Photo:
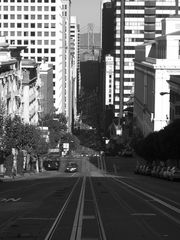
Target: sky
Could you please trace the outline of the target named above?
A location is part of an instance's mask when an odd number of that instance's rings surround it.
[[[76,16],[80,25],[81,33],[87,32],[87,27],[88,23],[93,23],[94,25],[94,32],[100,32],[100,8],[101,0],[71,0],[71,14],[72,16]]]

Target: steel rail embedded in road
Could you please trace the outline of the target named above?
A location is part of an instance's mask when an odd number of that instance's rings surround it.
[[[155,202],[160,204],[161,206],[165,207],[170,210],[178,214],[180,214],[180,209],[162,200],[161,199],[154,196],[153,195],[146,192],[123,181],[114,177],[112,177],[113,180],[117,183],[118,183],[122,184],[130,189],[135,191],[147,197]],[[176,224],[180,225],[180,220],[174,217],[165,211],[163,210],[151,203],[151,206],[155,208],[164,215],[176,223]]]
[[[63,206],[57,216],[52,226],[44,239],[45,240],[50,240],[52,239],[55,232],[61,219],[62,219],[63,215],[67,208],[69,203],[76,188],[80,180],[80,179],[79,177],[74,185],[72,190],[68,196]]]
[[[103,224],[100,213],[96,197],[92,182],[91,178],[89,178],[91,188],[93,199],[95,205],[95,209],[96,217],[98,223],[100,238],[101,240],[105,240],[107,239],[105,233]]]
[[[83,177],[83,181],[80,194],[77,208],[75,218],[73,225],[72,231],[71,235],[70,240],[77,240],[81,239],[82,225],[82,221],[84,205],[85,186],[86,184],[86,177]]]

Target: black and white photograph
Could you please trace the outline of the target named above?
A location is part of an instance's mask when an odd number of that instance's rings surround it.
[[[180,240],[180,0],[0,0],[0,240]]]

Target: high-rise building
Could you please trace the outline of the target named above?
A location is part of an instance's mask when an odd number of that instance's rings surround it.
[[[53,65],[53,81],[54,89],[53,87],[54,105],[57,113],[63,112],[63,93],[62,68],[62,23],[62,1],[56,0],[13,0],[9,1],[1,1],[0,12],[0,17],[1,21],[0,26],[0,34],[5,36],[9,44],[19,46],[24,45],[28,47],[22,52],[22,57],[25,59],[29,58],[34,60],[39,64],[44,56],[47,62]]]
[[[156,37],[161,35],[161,20],[177,13],[178,11],[179,1],[175,0],[111,0],[114,5],[115,22],[114,31],[114,38],[115,36],[114,45],[115,69],[114,75],[115,73],[115,91],[114,96],[115,116],[122,118],[123,114],[123,110],[132,103],[131,98],[134,94],[134,64],[133,60],[135,56],[135,46],[154,39]]]
[[[70,36],[71,50],[70,48],[71,60],[71,65],[72,69],[71,73],[72,87],[72,100],[73,116],[76,120],[77,116],[77,104],[78,96],[79,80],[80,70],[80,66],[79,45],[79,24],[77,23],[77,19],[75,16],[71,16]]]
[[[71,127],[72,117],[71,111],[72,105],[71,96],[70,69],[70,33],[71,5],[71,0],[62,0],[62,6],[63,26],[63,87],[62,91],[63,97],[63,112],[64,112],[68,122],[68,130],[71,131]]]
[[[106,54],[111,54],[114,48],[114,15],[114,11],[113,7],[112,2],[104,2],[102,6],[102,10],[101,23],[101,35],[102,43],[101,41],[102,47],[102,57],[104,58]]]

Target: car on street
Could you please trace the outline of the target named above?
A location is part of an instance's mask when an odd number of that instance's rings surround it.
[[[75,162],[68,162],[65,167],[65,172],[72,173],[79,171],[78,170],[78,164]]]
[[[121,156],[128,157],[132,157],[133,155],[133,150],[130,148],[125,148],[122,152]]]
[[[46,160],[44,160],[43,165],[44,169],[47,170],[59,170],[60,165],[60,161],[56,160],[48,159]]]
[[[168,166],[166,170],[165,170],[163,174],[163,178],[164,178],[168,180],[169,180],[169,177],[171,173],[171,170],[172,166]]]
[[[180,169],[175,166],[173,166],[170,171],[169,175],[169,179],[172,181],[176,180],[180,180]]]
[[[164,178],[164,173],[167,169],[166,165],[165,167],[164,165],[159,172],[158,176],[161,178]]]

